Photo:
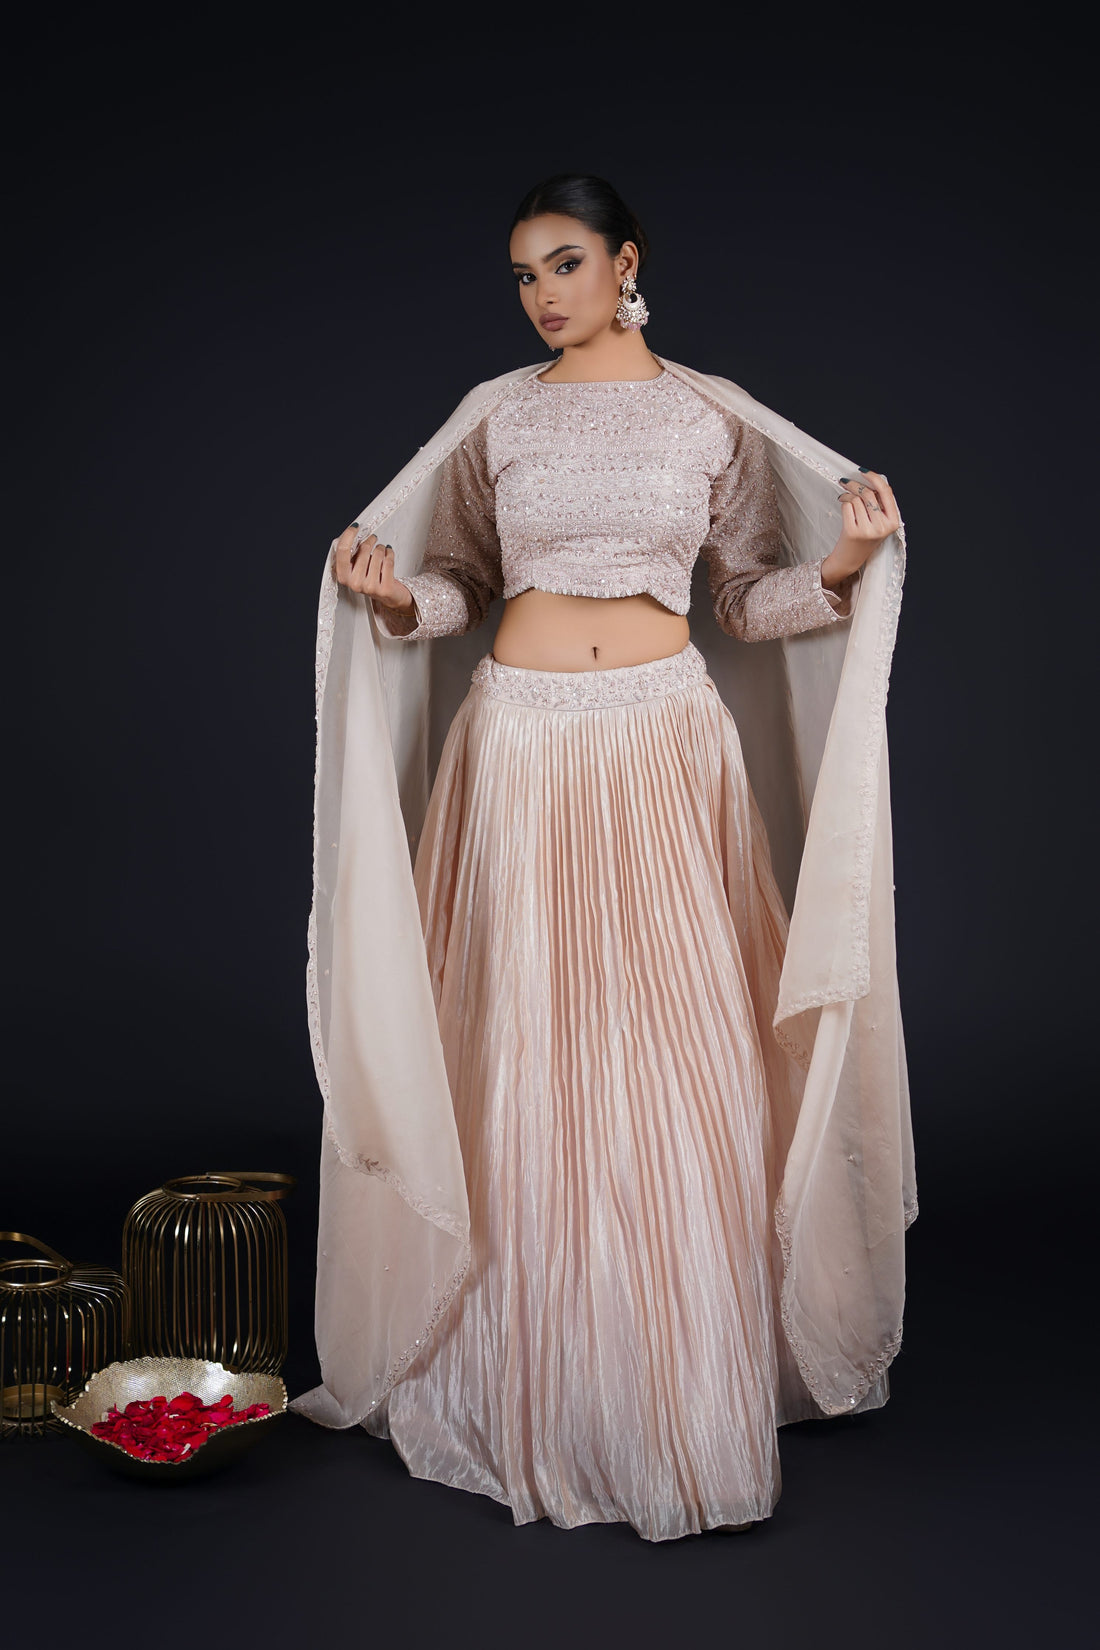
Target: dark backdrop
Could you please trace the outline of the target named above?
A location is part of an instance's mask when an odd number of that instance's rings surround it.
[[[907,1331],[887,1411],[784,1432],[785,1493],[769,1534],[690,1571],[701,1623],[726,1606],[734,1569],[748,1615],[800,1640],[808,1615],[914,1636],[975,1629],[1076,1631],[1069,1561],[1083,1508],[1077,1393],[1086,1367],[1071,1282],[1091,1103],[1079,1030],[1083,823],[1073,811],[1072,767],[1086,711],[1070,641],[1088,610],[1090,477],[1074,422],[1083,415],[1084,183],[1069,40],[1053,72],[1041,41],[962,31],[959,19],[848,18],[818,35],[671,8],[655,13],[464,19],[248,28],[214,15],[137,30],[100,19],[33,31],[16,61],[12,532],[6,552],[10,708],[7,999],[11,1011],[0,1225],[30,1231],[75,1257],[115,1263],[127,1207],[168,1175],[242,1164],[294,1172],[292,1393],[315,1382],[311,1296],[320,1110],[307,1037],[303,983],[311,869],[314,617],[326,545],[478,381],[546,354],[520,309],[505,265],[513,205],[540,175],[574,167],[609,174],[646,223],[654,248],[643,282],[656,351],[734,380],[825,442],[890,475],[906,518],[911,555],[890,696],[899,960],[911,1066],[921,1215],[911,1233]],[[291,1643],[370,1604],[382,1632],[411,1610],[429,1639],[451,1596],[417,1589],[492,1537],[478,1629],[588,1554],[567,1595],[592,1627],[655,1633],[676,1611],[655,1577],[673,1558],[618,1531],[515,1532],[506,1508],[408,1479],[385,1445],[299,1423],[282,1471],[255,1461],[221,1489],[230,1547],[252,1528],[243,1483],[281,1507],[295,1583],[248,1574],[248,1613]],[[202,1532],[209,1517],[119,1495],[54,1452],[20,1481],[28,1510],[44,1483],[76,1546],[92,1522],[105,1542]],[[822,1589],[798,1604],[783,1591],[789,1564]],[[354,1572],[333,1592],[308,1581],[331,1564]],[[232,1613],[232,1579],[207,1579]]]

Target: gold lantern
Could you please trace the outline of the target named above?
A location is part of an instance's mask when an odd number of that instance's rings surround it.
[[[37,1251],[36,1255],[0,1261],[0,1438],[41,1435],[59,1427],[51,1412],[51,1400],[68,1403],[92,1375],[129,1351],[130,1297],[122,1276],[108,1268],[74,1264],[32,1236],[14,1231],[0,1231],[0,1242],[18,1244]]]
[[[294,1176],[264,1172],[212,1172],[172,1179],[139,1200],[127,1215],[123,1233],[123,1272],[133,1296],[133,1345],[136,1354],[204,1359],[238,1371],[279,1373],[288,1347],[288,1294],[287,1227],[279,1201],[295,1186]]]

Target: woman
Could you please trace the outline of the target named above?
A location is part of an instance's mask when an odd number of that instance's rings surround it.
[[[786,708],[767,724],[761,775],[788,854],[793,821],[809,896],[794,953],[765,821],[748,778],[738,727],[687,627],[691,567],[702,557],[720,630],[740,641],[771,643],[846,628],[864,602],[864,567],[902,524],[885,476],[841,474],[835,537],[824,554],[805,556],[824,530],[818,448],[732,387],[653,356],[642,339],[645,234],[608,183],[564,175],[533,189],[515,214],[509,251],[524,310],[558,359],[480,387],[382,499],[338,538],[322,598],[319,688],[318,858],[309,986],[315,1054],[327,1105],[317,1317],[324,1383],[293,1406],[326,1425],[364,1427],[393,1441],[412,1473],[499,1499],[520,1523],[544,1516],[563,1526],[623,1519],[652,1541],[767,1519],[780,1493],[776,1427],[801,1418],[878,1407],[900,1337],[899,1240],[916,1211],[892,941],[883,704],[896,601],[873,585],[864,632],[875,645],[786,661],[757,700]],[[505,613],[446,729],[427,805],[413,769],[429,738],[417,719],[437,708],[420,643],[472,634],[502,594]],[[782,759],[828,817],[815,837]],[[409,858],[418,934],[410,942]]]

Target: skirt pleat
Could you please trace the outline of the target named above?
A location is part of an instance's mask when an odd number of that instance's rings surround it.
[[[521,670],[484,656],[447,734],[417,853],[414,876],[471,1206],[472,1260],[465,1286],[371,1428],[389,1436],[413,1475],[493,1497],[511,1507],[516,1524],[547,1517],[560,1526],[625,1520],[650,1541],[770,1516],[781,1489],[776,1413],[792,1371],[777,1326],[776,1250],[770,1215],[775,1192],[775,1119],[793,1100],[774,1094],[790,1067],[769,1033],[787,926],[732,716],[691,643],[679,655],[620,670],[562,673]]]

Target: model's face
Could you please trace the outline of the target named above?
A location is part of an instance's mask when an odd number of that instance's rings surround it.
[[[624,275],[637,272],[638,252],[633,242],[626,242],[619,253],[611,257],[602,238],[573,218],[550,213],[517,225],[510,238],[510,255],[523,307],[542,338],[552,350],[585,343],[599,333],[619,326],[614,319]]]

